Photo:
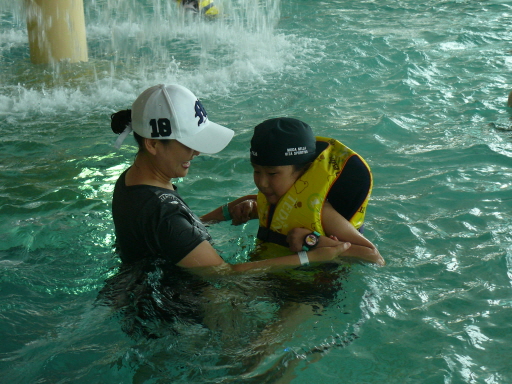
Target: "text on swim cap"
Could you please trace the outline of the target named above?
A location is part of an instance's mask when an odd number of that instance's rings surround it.
[[[292,156],[305,154],[309,153],[309,152],[306,147],[299,147],[295,148],[287,148],[287,153],[286,151],[285,156]]]

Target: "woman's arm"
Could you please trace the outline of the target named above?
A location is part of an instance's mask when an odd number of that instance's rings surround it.
[[[251,270],[266,268],[276,269],[286,267],[296,267],[302,265],[298,254],[263,260],[232,265],[225,263],[206,239],[195,248],[176,265],[186,268],[213,267],[228,267],[231,272],[245,272]],[[337,242],[335,246],[330,246],[318,248],[308,252],[307,255],[311,263],[331,261],[337,257],[341,256],[351,247],[350,243]]]

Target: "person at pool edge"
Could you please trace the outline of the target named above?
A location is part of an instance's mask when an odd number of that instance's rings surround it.
[[[254,180],[259,192],[256,199],[247,199],[237,205],[232,206],[227,216],[233,216],[234,222],[243,223],[250,219],[259,219],[259,228],[258,232],[259,246],[255,254],[255,259],[301,251],[310,251],[319,247],[335,245],[338,240],[348,242],[352,244],[343,257],[385,265],[384,260],[375,246],[362,235],[365,211],[371,193],[372,179],[368,165],[360,156],[336,140],[322,137],[315,137],[310,126],[302,121],[291,118],[276,118],[267,120],[255,127],[251,141],[250,158],[254,173]]]
[[[139,150],[133,163],[117,180],[113,194],[112,211],[115,228],[117,249],[123,263],[138,262],[142,257],[163,260],[184,268],[224,266],[235,272],[268,267],[294,267],[311,262],[325,262],[333,260],[350,249],[350,243],[344,242],[310,251],[308,255],[294,254],[272,259],[256,261],[232,265],[226,264],[210,244],[211,238],[203,222],[220,221],[225,219],[221,207],[199,218],[190,209],[177,192],[177,187],[171,183],[173,178],[184,177],[188,174],[193,159],[202,152],[211,154],[219,152],[227,146],[234,134],[232,130],[210,121],[206,112],[199,99],[189,90],[179,85],[165,85],[161,84],[146,89],[134,102],[131,109],[117,112],[111,116],[111,127],[114,133],[120,134],[115,146],[120,146],[128,134],[133,131]],[[229,203],[235,205],[248,199],[243,197]]]

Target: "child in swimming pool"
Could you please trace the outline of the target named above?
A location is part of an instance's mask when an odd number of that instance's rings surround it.
[[[273,257],[284,252],[301,252],[303,258],[307,261],[307,252],[313,248],[333,245],[339,242],[350,242],[353,246],[343,255],[343,259],[349,258],[384,265],[384,260],[374,245],[362,235],[365,209],[370,195],[372,184],[371,174],[367,165],[360,156],[336,140],[314,136],[310,126],[300,120],[289,118],[278,118],[267,120],[255,127],[251,143],[251,163],[254,170],[254,180],[259,192],[255,198],[232,207],[225,206],[225,216],[231,216],[235,225],[251,219],[259,218],[259,251],[266,250],[270,252],[260,252],[256,258],[267,258],[270,253]]]

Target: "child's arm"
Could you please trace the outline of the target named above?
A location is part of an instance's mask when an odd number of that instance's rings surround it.
[[[322,225],[327,236],[335,236],[340,242],[349,242],[353,245],[344,256],[352,257],[381,265],[386,263],[375,246],[359,232],[355,228],[352,224],[336,211],[329,202],[325,202],[322,212]]]
[[[202,222],[215,222],[231,220],[234,225],[238,225],[244,223],[253,218],[258,218],[257,210],[256,197],[258,195],[246,195],[227,204],[227,207],[223,208],[222,206],[200,217]],[[226,219],[223,210],[227,209],[231,218]]]
[[[348,251],[343,254],[343,258],[353,258],[382,265],[386,263],[375,246],[359,232],[355,228],[351,223],[344,218],[334,209],[330,203],[325,202],[322,212],[322,225],[326,236],[321,236],[317,247],[330,246],[338,242],[350,242],[352,245]],[[287,240],[292,251],[296,251],[301,248],[305,236],[312,231],[302,228],[295,228],[289,232]],[[332,239],[333,236],[337,241]]]
[[[248,195],[244,201],[235,204],[231,207],[230,203],[230,212],[232,220],[232,225],[238,225],[243,224],[252,219],[258,219],[258,213],[257,206],[256,195]]]

